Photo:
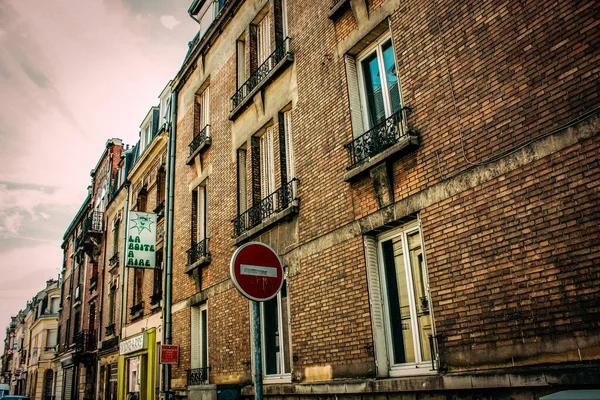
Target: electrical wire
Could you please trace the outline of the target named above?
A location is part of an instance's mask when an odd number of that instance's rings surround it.
[[[485,160],[477,162],[468,159],[465,149],[465,142],[461,126],[452,76],[446,51],[446,47],[442,32],[438,11],[437,0],[434,0],[434,10],[438,32],[442,45],[443,54],[452,96],[453,106],[458,128],[460,138],[461,150],[464,160],[472,166],[481,166],[489,164],[516,152],[534,142],[548,136],[573,126],[592,117],[596,114],[600,113],[600,106],[575,118],[564,124],[525,141],[511,148],[497,154],[491,156]]]

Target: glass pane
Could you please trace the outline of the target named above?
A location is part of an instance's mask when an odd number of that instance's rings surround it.
[[[201,342],[201,367],[208,367],[207,339],[207,309],[202,309],[201,312],[201,333],[202,337]]]
[[[401,238],[399,237],[382,243],[386,284],[387,282],[388,314],[391,330],[392,352],[392,364],[408,363],[415,362],[413,333],[411,323],[410,307],[409,303],[406,279],[406,273],[403,256]]]
[[[392,115],[401,110],[401,106],[400,97],[400,93],[397,76],[396,75],[396,68],[391,40],[384,44],[383,49],[383,56],[385,68],[388,90],[389,99],[391,107]]]
[[[362,65],[365,83],[365,93],[367,104],[370,128],[385,120],[385,111],[379,67],[378,63],[377,54],[374,53],[366,59],[362,61]]]
[[[263,342],[264,358],[265,362],[264,369],[266,375],[279,374],[280,369],[279,360],[279,354],[280,350],[279,345],[278,317],[277,308],[277,297],[263,303]]]
[[[409,249],[416,308],[417,315],[416,318],[417,321],[420,346],[422,360],[431,360],[431,353],[430,338],[432,332],[429,303],[429,299],[427,295],[426,285],[427,279],[425,275],[426,273],[424,266],[420,235],[418,231],[407,235]]]
[[[281,301],[282,321],[282,325],[283,337],[281,338],[282,342],[282,346],[284,350],[283,355],[283,361],[284,369],[281,373],[291,373],[290,352],[290,347],[289,326],[288,322],[289,318],[288,313],[288,308],[287,289],[285,281],[281,289]]]

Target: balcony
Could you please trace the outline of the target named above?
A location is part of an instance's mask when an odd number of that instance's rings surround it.
[[[208,251],[209,238],[205,238],[199,242],[187,251],[187,266],[185,272],[189,273],[195,268],[210,262],[210,254]]]
[[[349,158],[349,164],[348,171],[344,176],[345,181],[349,181],[366,171],[373,166],[404,149],[415,147],[418,143],[418,139],[416,133],[405,121],[404,115],[411,110],[407,106],[353,140],[344,146],[348,152]]]
[[[116,336],[109,339],[102,341],[101,345],[99,350],[106,351],[112,350],[118,348],[119,340],[118,336]]]
[[[75,352],[80,353],[91,352],[97,350],[97,340],[96,331],[81,331],[74,336],[73,345],[74,343]]]
[[[143,301],[136,304],[130,308],[130,315],[132,319],[138,318],[142,316],[143,316],[144,304],[144,302]]]
[[[158,306],[160,303],[162,299],[162,291],[155,293],[150,297],[150,302],[151,306]]]
[[[77,239],[77,246],[91,258],[92,262],[97,262],[96,258],[99,253],[100,242],[100,237],[103,231],[103,212],[94,210],[87,218],[83,224],[82,230]]]
[[[161,200],[153,211],[159,217],[160,217],[164,216],[164,212],[165,202],[163,199],[162,202]]]
[[[298,210],[297,187],[298,178],[294,178],[283,186],[263,199],[257,204],[250,208],[233,220],[234,236],[236,239],[236,245],[261,231],[266,229],[286,217],[296,214]]]
[[[210,130],[210,125],[207,125],[195,135],[193,139],[189,145],[189,156],[186,162],[188,165],[192,163],[196,155],[200,153],[203,150],[209,147],[211,143]]]
[[[294,59],[293,53],[289,52],[289,46],[290,38],[286,38],[280,43],[278,43],[276,48],[248,79],[236,92],[231,98],[232,108],[229,119],[232,120],[248,105],[253,96],[263,87],[280,74],[284,70],[286,66],[292,63]]]
[[[119,254],[120,253],[116,252],[110,257],[109,261],[109,265],[110,269],[114,268],[114,267],[118,266],[119,262]]]
[[[209,382],[208,375],[209,369],[207,366],[202,368],[197,368],[191,369],[186,371],[187,377],[187,386],[207,385]]]
[[[115,334],[116,329],[116,325],[114,323],[105,327],[105,336],[111,336]]]

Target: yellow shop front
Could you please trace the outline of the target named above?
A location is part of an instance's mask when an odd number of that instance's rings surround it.
[[[118,378],[118,396],[117,400],[155,400],[156,352],[156,328],[152,328],[143,332],[124,339],[119,343]]]

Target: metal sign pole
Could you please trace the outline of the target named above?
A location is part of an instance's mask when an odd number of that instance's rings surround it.
[[[263,398],[262,366],[261,343],[260,334],[260,309],[259,302],[255,301],[252,301],[253,307],[254,340],[255,358],[255,400],[262,400]]]

